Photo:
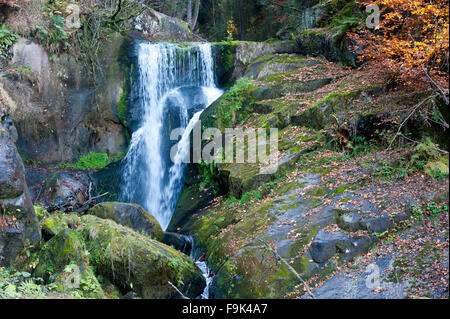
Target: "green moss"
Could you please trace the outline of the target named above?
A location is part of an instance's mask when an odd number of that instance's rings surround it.
[[[111,162],[107,154],[103,153],[100,153],[90,152],[86,155],[82,155],[78,161],[74,164],[65,164],[61,165],[62,167],[67,168],[80,169],[84,170],[91,169],[97,169],[102,168],[106,166]]]
[[[187,256],[170,247],[109,220],[103,220],[95,216],[85,215],[82,219],[82,223],[78,229],[79,233],[86,243],[86,247],[90,254],[90,259],[97,273],[107,278],[121,289],[128,290],[132,288],[145,298],[165,298],[174,295],[173,288],[166,282],[170,281],[189,296],[198,296],[202,290],[204,282],[193,261]],[[177,267],[169,267],[169,261],[175,258],[177,262]]]
[[[43,247],[41,252],[39,253],[38,258],[39,262],[34,272],[36,276],[41,277],[47,280],[51,279],[53,273],[61,272],[65,266],[73,262],[78,263],[83,261],[84,247],[84,243],[79,237],[76,231],[67,229],[63,229],[47,242]]]
[[[79,224],[80,220],[76,213],[64,214],[66,213],[56,213],[44,218],[41,222],[41,227],[43,232],[49,236],[54,236],[60,232],[67,228],[73,227]]]
[[[163,232],[156,218],[139,205],[131,203],[109,202],[102,202],[91,208],[88,212],[90,214],[105,219],[109,219],[114,221],[117,223],[135,230],[136,231],[140,231],[147,235],[152,237],[157,240],[162,241],[163,237]],[[141,220],[140,224],[136,223],[135,220]]]
[[[442,179],[449,176],[449,161],[448,156],[441,156],[439,160],[431,162],[428,163],[424,168],[425,173],[430,176],[434,178],[437,178]]]
[[[236,121],[237,120],[236,115],[238,111],[242,108],[244,104],[251,104],[249,100],[251,97],[251,92],[254,88],[250,81],[246,78],[240,78],[218,101],[215,105],[215,115],[216,119],[215,121],[216,127],[220,129],[231,128]],[[245,120],[245,117],[240,117],[239,122]],[[214,125],[209,126],[214,128]]]
[[[318,197],[322,197],[330,193],[331,193],[330,189],[329,189],[325,186],[321,185],[323,186],[319,186],[310,191],[307,192],[306,195]]]
[[[127,106],[127,102],[128,92],[126,86],[118,103],[118,107],[117,105],[119,117],[124,124],[126,124],[126,118],[128,110]]]
[[[342,185],[344,186],[340,186],[333,190],[332,194],[335,195],[340,195],[344,193],[347,190],[348,186],[346,185]]]

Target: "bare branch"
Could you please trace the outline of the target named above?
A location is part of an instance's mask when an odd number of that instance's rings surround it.
[[[176,292],[180,295],[182,299],[191,299],[187,297],[176,287],[176,286],[169,281],[168,280],[169,285],[173,287]]]
[[[428,72],[425,68],[423,64],[420,64],[421,68],[429,82],[437,89],[445,103],[447,104],[445,105],[449,105],[449,100],[446,93],[444,91],[431,77]],[[408,33],[409,36],[412,41],[415,48],[417,48],[416,45],[415,41],[414,39],[410,33]],[[420,58],[417,53],[417,58],[419,62],[420,60]]]
[[[261,238],[255,238],[259,241],[265,246],[265,248],[272,252],[276,258],[284,264],[288,269],[290,271],[295,275],[304,286],[305,287],[307,292],[311,297],[312,299],[316,299],[309,286],[306,282],[294,268],[274,249],[263,239]],[[247,236],[248,236],[255,239],[254,237],[251,236],[245,232],[241,230],[238,230],[241,232]]]
[[[411,113],[406,117],[400,125],[395,135],[391,141],[388,147],[388,149],[390,149],[394,141],[400,133],[401,130],[403,126],[412,115],[426,102],[438,96],[438,94],[435,94],[426,98],[415,106]]]

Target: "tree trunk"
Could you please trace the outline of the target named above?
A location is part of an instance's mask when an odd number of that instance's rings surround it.
[[[191,26],[191,30],[194,31],[197,21],[199,12],[200,4],[200,0],[196,0],[195,5],[194,14]]]
[[[192,29],[192,0],[188,0],[187,13],[187,21],[189,25],[190,27],[191,25],[191,31]]]
[[[237,0],[239,20],[239,26],[240,40],[245,40],[246,38],[246,28],[245,11],[246,3],[245,5],[244,0]]]

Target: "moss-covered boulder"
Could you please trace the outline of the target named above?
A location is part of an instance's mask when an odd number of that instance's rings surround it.
[[[199,186],[199,184],[196,184],[188,186],[183,187],[183,188],[178,199],[176,207],[169,224],[167,230],[171,232],[175,232],[179,226],[182,228],[185,223],[195,212],[211,203],[215,196],[211,188],[207,189]]]
[[[355,67],[357,66],[357,53],[351,48],[354,44],[351,40],[347,38],[341,33],[325,28],[315,28],[302,31],[299,35],[297,39],[300,54],[316,56],[323,56],[329,60],[334,62],[338,62]]]
[[[90,254],[90,260],[98,274],[108,278],[123,291],[135,290],[143,298],[175,298],[179,297],[177,292],[170,286],[169,281],[187,296],[194,298],[201,294],[205,286],[205,281],[195,263],[189,257],[170,247],[109,220],[104,220],[92,215],[81,216],[81,223],[78,227],[79,234],[86,241],[86,247]]]
[[[135,204],[115,202],[104,202],[98,204],[89,210],[89,214],[105,219],[109,219],[134,230],[138,232],[143,232],[155,239],[162,242],[163,236],[163,232],[161,227],[156,218],[139,205]]]
[[[43,237],[48,240],[65,229],[70,228],[75,230],[80,221],[79,216],[75,213],[66,214],[64,213],[56,213],[44,218],[41,222],[41,226]]]
[[[48,280],[52,273],[57,273],[63,270],[65,266],[72,262],[77,263],[82,261],[85,254],[85,248],[82,239],[80,239],[78,233],[74,230],[66,229],[61,230],[61,231],[44,245],[38,257],[39,262],[34,272],[37,277],[40,277]]]
[[[100,284],[95,276],[89,263],[88,254],[83,241],[79,236],[78,232],[67,228],[60,231],[43,246],[37,258],[38,264],[34,272],[34,276],[43,278],[46,282],[53,283],[56,287],[56,291],[62,292],[74,297],[95,298],[105,298],[104,294]]]
[[[219,84],[222,86],[229,86],[246,72],[248,65],[253,61],[263,56],[274,54],[289,54],[298,52],[297,44],[295,41],[288,40],[284,41],[276,41],[271,43],[265,42],[235,41],[212,43],[212,48],[215,60],[215,67],[219,80]]]

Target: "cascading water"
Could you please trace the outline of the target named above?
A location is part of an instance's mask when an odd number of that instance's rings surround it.
[[[195,44],[181,47],[175,44],[163,43],[138,43],[138,71],[137,96],[142,112],[142,119],[138,129],[132,135],[129,151],[124,159],[124,183],[122,187],[121,200],[140,204],[152,214],[159,222],[164,231],[168,227],[182,185],[185,165],[182,161],[189,152],[189,134],[203,110],[223,93],[215,86],[213,60],[211,46],[207,44]],[[177,141],[170,141],[170,131],[175,128],[186,128],[178,144],[177,151],[172,161],[170,157],[170,149]]]

